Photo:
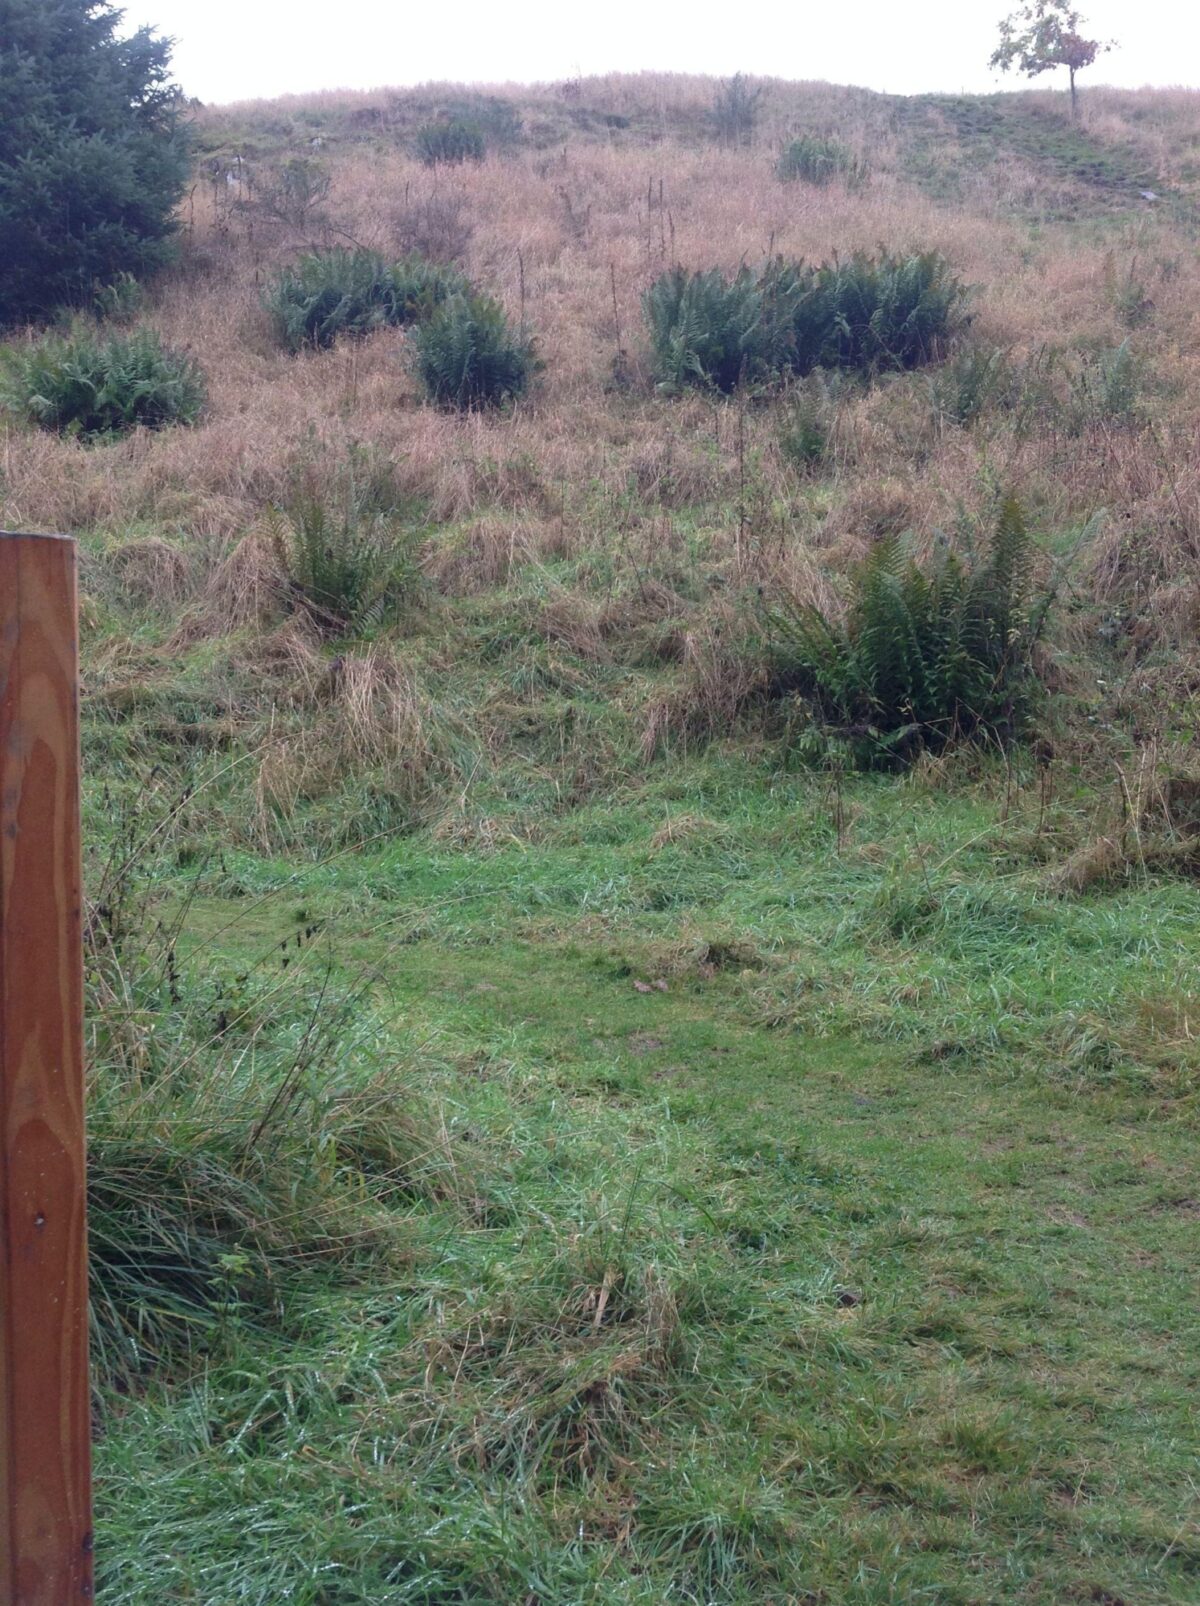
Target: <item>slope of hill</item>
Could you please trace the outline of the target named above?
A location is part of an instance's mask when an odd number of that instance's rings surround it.
[[[896,99],[833,86],[762,82],[746,140],[717,139],[714,81],[647,75],[529,88],[439,86],[195,110],[199,158],[177,268],[129,315],[201,361],[210,399],[198,425],[88,444],[5,421],[0,506],[5,526],[71,529],[82,538],[101,1599],[141,1603],[826,1602],[1183,1602],[1195,1599],[1194,1316],[1181,1293],[1200,1246],[1195,1180],[1200,542],[1197,197],[1200,96],[1091,90],[1077,127],[1054,95]],[[856,774],[799,698],[769,696],[763,602],[785,594],[839,611],[858,560],[892,534],[921,552],[978,548],[1014,496],[1036,535],[1038,580],[1057,577],[1036,740],[1008,748],[953,747],[890,773]],[[939,360],[910,372],[676,395],[654,382],[640,300],[660,272],[883,248],[942,252],[970,287],[969,320]],[[455,262],[533,333],[543,367],[527,398],[492,415],[442,412],[423,401],[403,329],[292,356],[278,346],[261,298],[275,271],[305,250],[352,244]],[[398,508],[404,603],[341,634],[299,600],[279,514],[301,483],[334,501],[350,476]],[[413,154],[418,128],[451,115],[473,120],[489,144],[484,162],[428,169]],[[777,155],[799,134],[839,139],[857,163],[850,182],[784,182]]]

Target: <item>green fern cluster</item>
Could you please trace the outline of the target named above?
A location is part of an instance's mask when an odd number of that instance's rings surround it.
[[[1077,433],[1096,425],[1127,425],[1136,422],[1141,412],[1142,376],[1139,363],[1127,341],[1114,348],[1101,349],[1085,354],[1070,380],[1071,392],[1068,420]]]
[[[678,267],[662,274],[642,300],[657,378],[669,390],[695,383],[727,393],[740,383],[825,368],[853,370],[864,374],[913,368],[939,355],[957,323],[965,290],[942,257],[933,252],[899,256],[882,251],[875,258],[862,254],[818,266],[775,258],[756,274],[744,267],[730,280],[717,270],[692,272]]]
[[[749,269],[743,267],[730,281],[717,269],[693,272],[677,266],[660,276],[645,293],[642,306],[650,332],[656,375],[663,386],[677,389],[688,383],[701,384],[728,393],[744,380],[763,376],[765,366],[762,321],[762,296],[759,282]]]
[[[826,331],[819,365],[874,372],[912,369],[938,356],[954,328],[966,291],[938,252],[898,255],[882,252],[875,258],[862,254],[816,269],[807,304],[802,301],[797,320],[810,350],[816,337]]]
[[[857,392],[857,378],[834,370],[818,370],[790,389],[780,415],[777,437],[782,456],[798,474],[805,475],[827,462],[832,455],[835,422],[840,405],[848,393]]]
[[[282,342],[292,351],[331,345],[338,335],[361,335],[384,325],[414,326],[414,367],[429,397],[438,404],[466,410],[498,405],[523,393],[537,367],[530,338],[512,329],[498,301],[477,291],[457,269],[412,255],[392,264],[373,251],[340,249],[306,255],[279,274],[264,298]]]
[[[84,324],[66,336],[49,336],[28,347],[9,348],[0,364],[0,402],[40,427],[87,439],[113,437],[139,426],[154,429],[197,420],[207,396],[200,367],[189,355],[163,346],[157,335],[145,329],[132,334],[102,334]]]
[[[362,336],[384,325],[403,326],[419,321],[452,294],[466,287],[458,271],[414,254],[392,264],[376,251],[338,249],[307,254],[278,273],[262,298],[281,341],[291,351],[330,347],[338,336]]]
[[[532,341],[522,332],[514,330],[497,300],[479,293],[461,293],[450,298],[416,330],[414,338],[415,367],[430,399],[443,406],[466,411],[495,406],[521,395],[538,367]]]
[[[331,483],[313,469],[301,475],[285,507],[271,510],[265,525],[294,602],[328,633],[337,635],[352,627],[362,632],[374,628],[411,595],[417,583],[416,528],[393,493],[386,476],[371,472],[371,465],[353,457]]]
[[[417,156],[427,167],[441,164],[459,165],[467,161],[481,162],[486,155],[486,143],[482,130],[475,121],[456,118],[424,124],[417,132],[415,146]]]
[[[857,186],[868,176],[865,164],[855,157],[849,147],[836,139],[805,135],[793,140],[784,148],[776,165],[777,176],[784,181],[799,180],[823,187],[835,178],[843,178],[848,185]]]
[[[987,556],[962,559],[942,546],[927,565],[916,561],[901,537],[880,541],[858,571],[847,616],[835,621],[815,606],[782,599],[768,608],[777,691],[804,697],[823,724],[847,738],[858,761],[869,764],[899,759],[919,748],[938,748],[958,738],[987,735],[1003,740],[1018,731],[1027,714],[1033,687],[1032,651],[1042,631],[1050,599],[1031,597],[1033,547],[1020,506],[1011,500],[1004,505]]]
[[[969,427],[990,403],[1014,392],[1013,374],[1008,357],[1001,349],[970,346],[959,352],[938,371],[928,377],[928,393],[933,414],[938,423]]]
[[[120,272],[109,283],[97,283],[94,289],[92,306],[93,314],[97,320],[114,325],[128,325],[146,309],[146,294],[143,285],[130,272]]]

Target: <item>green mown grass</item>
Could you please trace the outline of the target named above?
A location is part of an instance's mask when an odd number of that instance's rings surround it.
[[[203,822],[233,805],[229,775],[209,783],[141,856],[139,931],[164,922],[173,959],[128,964],[146,1021],[175,1046],[139,1078],[143,1127],[163,1143],[190,1121],[196,1150],[254,1187],[183,1326],[103,1389],[97,1451],[102,1599],[125,1602],[1021,1601],[1194,1599],[1200,1555],[1194,1523],[1196,1320],[1185,1292],[1200,1240],[1194,1185],[1195,1058],[1188,1024],[1200,947],[1189,884],[1134,874],[1079,898],[1051,894],[1046,871],[1083,779],[1045,814],[1033,776],[969,764],[953,783],[876,777],[833,784],[732,747],[660,763],[589,805],[540,817],[538,841],[460,848],[418,831],[306,862],[219,845]],[[98,1100],[92,1144],[101,1179],[131,1140],[127,1103]],[[287,1118],[272,1108],[299,1063]],[[141,1267],[151,1308],[162,1268]],[[110,788],[121,783],[106,715]]]
[[[974,96],[924,95],[893,103],[892,116],[903,143],[908,169],[922,186],[938,200],[960,201],[963,173],[1013,155],[1059,182],[1079,188],[1061,199],[1054,212],[1065,218],[1097,218],[1107,209],[1131,208],[1142,189],[1160,190],[1161,183],[1140,152],[1119,142],[1102,140],[1072,120],[1066,108],[1061,113],[1011,95]],[[945,147],[947,132],[962,148],[956,160]]]

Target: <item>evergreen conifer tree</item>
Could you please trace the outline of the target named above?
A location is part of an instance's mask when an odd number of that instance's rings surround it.
[[[170,259],[176,210],[189,171],[187,133],[180,117],[181,95],[169,78],[170,43],[144,28],[123,39],[118,32],[122,13],[106,0],[0,0],[0,324],[39,317],[64,304],[79,304],[122,273],[145,274]]]

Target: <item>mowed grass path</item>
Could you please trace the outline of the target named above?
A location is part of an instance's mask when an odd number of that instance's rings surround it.
[[[393,1202],[405,1253],[393,1285],[328,1280],[291,1295],[287,1340],[242,1310],[200,1374],[160,1381],[116,1409],[98,1448],[108,1600],[364,1602],[1186,1602],[1200,1594],[1195,1405],[1200,1334],[1194,1288],[1200,1240],[1189,1007],[1199,945],[1190,886],[1137,878],[1078,900],[1047,895],[1043,862],[1054,831],[1030,794],[1001,809],[996,785],[944,795],[882,779],[850,787],[839,848],[825,785],[800,778],[727,786],[719,766],[655,796],[568,817],[540,848],[462,853],[419,839],[306,869],[242,856],[189,911],[185,964],[242,970],[252,962],[370,979],[362,1034],[428,1123],[435,1187],[413,1174]]]

